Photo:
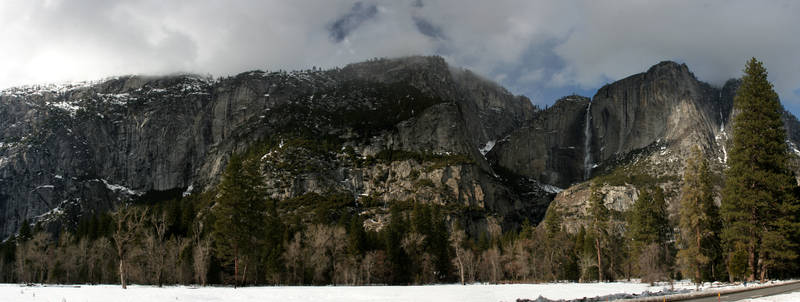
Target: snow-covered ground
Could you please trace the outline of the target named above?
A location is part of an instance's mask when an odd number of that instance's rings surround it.
[[[654,286],[633,282],[615,282],[613,283],[564,283],[489,285],[479,284],[463,286],[459,285],[403,286],[364,286],[360,287],[338,286],[274,287],[247,287],[235,289],[228,287],[196,287],[172,286],[160,288],[152,286],[131,286],[126,290],[121,289],[119,285],[25,286],[14,284],[0,284],[0,301],[12,302],[23,301],[87,302],[96,301],[145,301],[150,302],[173,301],[279,301],[294,302],[323,301],[395,301],[400,302],[423,301],[482,301],[515,301],[519,298],[534,299],[540,296],[550,299],[574,299],[624,293],[657,292],[669,288],[669,284],[661,284]],[[694,285],[688,282],[674,283],[675,289],[694,289]],[[800,301],[799,296],[795,295],[782,300],[752,300],[757,302],[770,301]],[[736,286],[711,286],[707,283],[703,290],[729,289]]]
[[[800,301],[800,292],[794,292],[796,293],[785,294],[766,297],[754,299],[743,300],[743,302],[795,302]]]
[[[28,287],[15,284],[0,284],[0,300],[9,302],[24,301],[54,301],[58,302],[85,301],[145,301],[149,302],[172,301],[279,301],[294,302],[323,301],[396,301],[400,302],[423,301],[514,301],[518,298],[536,299],[539,295],[552,299],[569,299],[627,292],[638,293],[648,290],[661,291],[661,287],[651,287],[646,284],[618,282],[620,283],[596,283],[576,284],[572,283],[550,284],[476,285],[386,286],[374,286],[352,287],[345,286],[299,287],[248,287],[235,289],[227,287],[208,287],[200,288],[179,286],[159,288],[151,286],[131,286],[126,290],[122,290],[119,285],[41,286]]]

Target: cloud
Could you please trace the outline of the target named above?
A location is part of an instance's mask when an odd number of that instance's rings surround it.
[[[753,56],[765,62],[777,91],[790,108],[800,107],[800,58],[795,54],[800,47],[800,20],[793,15],[800,10],[800,1],[759,2],[740,0],[615,1],[445,0],[332,0],[324,1],[306,0],[284,1],[273,0],[187,1],[136,0],[126,1],[85,0],[0,0],[0,88],[24,84],[94,79],[121,74],[160,74],[178,72],[208,73],[221,76],[254,69],[297,69],[338,66],[375,57],[389,57],[418,54],[439,54],[454,65],[469,68],[486,77],[497,80],[514,92],[526,94],[540,105],[552,103],[557,97],[575,92],[590,95],[601,85],[642,71],[662,60],[685,62],[700,79],[720,86],[728,78],[740,76],[746,60]]]
[[[747,59],[754,56],[765,62],[777,87],[786,95],[799,84],[800,57],[794,56],[792,49],[800,48],[800,40],[792,37],[800,36],[800,23],[794,15],[800,10],[800,2],[772,1],[755,3],[751,1],[675,1],[650,2],[622,0],[611,6],[602,1],[591,1],[582,6],[582,22],[555,51],[568,64],[564,71],[569,81],[582,86],[597,86],[608,80],[613,80],[641,71],[660,60],[673,60],[684,62],[702,79],[719,85],[731,77],[739,76]]]
[[[346,38],[349,34],[360,26],[366,21],[375,17],[378,12],[376,5],[373,4],[365,5],[361,2],[356,2],[348,13],[335,20],[328,28],[331,39],[335,42],[340,42]]]
[[[420,33],[426,36],[437,39],[444,39],[445,37],[442,31],[438,26],[434,25],[429,21],[423,18],[416,16],[412,16],[412,20],[413,20],[416,27]]]

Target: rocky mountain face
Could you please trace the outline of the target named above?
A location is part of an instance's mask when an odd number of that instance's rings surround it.
[[[289,72],[248,72],[220,80],[188,75],[161,77],[126,76],[94,83],[60,86],[31,86],[0,91],[0,237],[12,235],[24,220],[44,222],[52,227],[74,224],[83,214],[111,209],[124,202],[163,198],[176,198],[213,189],[232,154],[248,153],[257,160],[271,199],[286,200],[310,194],[344,193],[352,195],[362,214],[370,216],[369,227],[380,228],[386,219],[386,205],[399,200],[441,204],[450,209],[449,215],[468,219],[471,233],[498,226],[513,227],[526,219],[537,223],[549,207],[563,212],[568,229],[578,227],[588,198],[586,179],[603,180],[607,206],[619,211],[628,209],[644,185],[657,185],[666,189],[672,205],[676,204],[682,167],[692,145],[700,145],[720,172],[724,166],[733,98],[738,82],[733,79],[720,89],[697,80],[686,66],[664,61],[641,73],[602,87],[592,99],[569,95],[543,111],[534,107],[526,97],[514,96],[501,87],[464,70],[450,67],[440,57],[412,57],[361,62],[338,69]],[[800,139],[800,123],[788,112],[784,118],[792,148]]]
[[[345,192],[384,201],[415,199],[477,207],[499,217],[541,214],[550,197],[533,202],[549,194],[536,187],[522,193],[509,186],[507,181],[497,176],[479,150],[522,124],[537,111],[526,98],[514,96],[501,87],[463,70],[452,69],[439,57],[412,57],[392,60],[375,60],[328,71],[274,72],[251,72],[217,80],[188,75],[163,77],[126,76],[91,84],[59,86],[37,86],[9,89],[0,93],[0,236],[13,234],[23,220],[72,223],[84,213],[111,209],[119,203],[165,195],[173,197],[206,190],[216,185],[230,155],[275,141],[260,159],[272,198],[285,199],[308,193]]]
[[[587,109],[590,103],[588,98],[577,96],[569,96],[559,100],[552,106],[543,111],[537,112],[535,116],[520,128],[515,130],[498,142],[487,156],[498,167],[505,171],[509,171],[540,182],[560,187],[566,187],[584,179],[585,166],[583,160],[586,153],[586,143]]]

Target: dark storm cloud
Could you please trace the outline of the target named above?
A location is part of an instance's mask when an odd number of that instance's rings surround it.
[[[790,109],[800,106],[800,60],[796,54],[800,46],[799,1],[696,0],[652,1],[622,0],[609,1],[463,0],[326,0],[228,0],[166,1],[156,0],[107,1],[101,0],[3,0],[0,4],[0,88],[14,85],[72,80],[86,80],[121,74],[161,74],[181,71],[227,75],[253,69],[301,69],[313,66],[331,67],[375,57],[391,57],[418,54],[440,54],[453,65],[469,68],[506,86],[515,93],[524,93],[540,104],[551,103],[558,96],[574,92],[587,94],[604,84],[644,70],[663,59],[686,63],[700,79],[720,86],[728,78],[740,76],[746,59],[754,56],[765,62],[776,89]]]
[[[412,16],[412,21],[413,19],[415,25],[419,32],[426,36],[436,39],[444,39],[445,37],[442,31],[439,27],[432,24],[428,21],[423,18],[415,16]]]
[[[377,6],[373,4],[365,5],[361,2],[356,2],[350,11],[333,22],[328,28],[332,40],[336,42],[340,42],[346,38],[352,31],[356,29],[366,21],[375,17],[378,13]]]

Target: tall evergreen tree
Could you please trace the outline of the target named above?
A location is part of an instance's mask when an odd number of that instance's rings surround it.
[[[348,229],[348,252],[352,255],[359,256],[363,256],[367,249],[367,234],[363,226],[363,218],[357,215],[353,215],[351,219]]]
[[[703,281],[703,272],[713,268],[713,260],[718,253],[716,250],[719,246],[719,236],[721,224],[718,209],[714,203],[712,181],[708,163],[699,147],[695,147],[692,151],[692,156],[687,160],[687,164],[684,172],[679,223],[680,230],[678,259],[686,275],[691,277],[696,284]]]
[[[637,264],[639,272],[643,279],[651,282],[666,278],[671,269],[671,250],[668,242],[671,236],[671,228],[668,217],[666,203],[663,191],[660,187],[642,189],[639,196],[629,214],[628,235],[632,242],[632,260]]]
[[[266,225],[268,208],[264,193],[260,189],[262,185],[257,165],[243,161],[241,157],[233,155],[223,175],[213,212],[215,218],[213,234],[218,258],[225,259],[227,263],[233,262],[234,268],[234,284],[239,285],[239,267],[243,259],[252,256],[258,257],[254,253],[262,250],[263,237]],[[247,266],[245,260],[244,275],[246,274]]]
[[[630,214],[629,233],[634,242],[645,245],[654,243],[661,244],[667,241],[669,236],[670,230],[666,205],[662,189],[658,187],[642,189],[639,196],[634,204]]]
[[[33,236],[32,231],[30,227],[30,224],[26,218],[22,223],[20,229],[18,233],[18,242],[24,242],[32,238]]]
[[[439,207],[434,206],[431,215],[431,230],[428,235],[428,249],[433,257],[434,266],[436,273],[437,281],[446,281],[452,270],[452,262],[449,243],[448,241],[449,235],[446,220]]]
[[[548,236],[552,238],[555,234],[561,231],[561,225],[563,220],[562,217],[562,213],[554,205],[552,202],[551,205],[546,212],[544,220],[544,224],[546,228],[546,232]]]
[[[402,248],[402,241],[409,229],[408,222],[405,218],[399,205],[391,205],[390,212],[390,218],[389,223],[384,230],[386,255],[390,264],[389,271],[391,282],[395,284],[407,284],[410,280],[410,274],[409,270],[411,264],[408,256]]]
[[[604,253],[610,237],[609,222],[610,215],[609,211],[604,204],[604,195],[600,190],[600,186],[596,181],[592,181],[590,189],[589,210],[589,226],[587,235],[592,237],[597,260],[598,276],[598,281],[602,282],[604,280],[604,270],[603,263]]]
[[[758,275],[763,280],[769,268],[797,256],[787,233],[796,229],[795,220],[797,201],[791,193],[797,185],[787,165],[789,158],[785,132],[781,118],[782,108],[772,85],[767,79],[767,72],[762,63],[753,58],[746,64],[745,73],[734,101],[734,111],[737,113],[733,122],[733,139],[730,149],[721,213],[725,222],[723,237],[730,250],[735,242],[744,242],[748,256],[747,262],[748,280],[755,280]]]

